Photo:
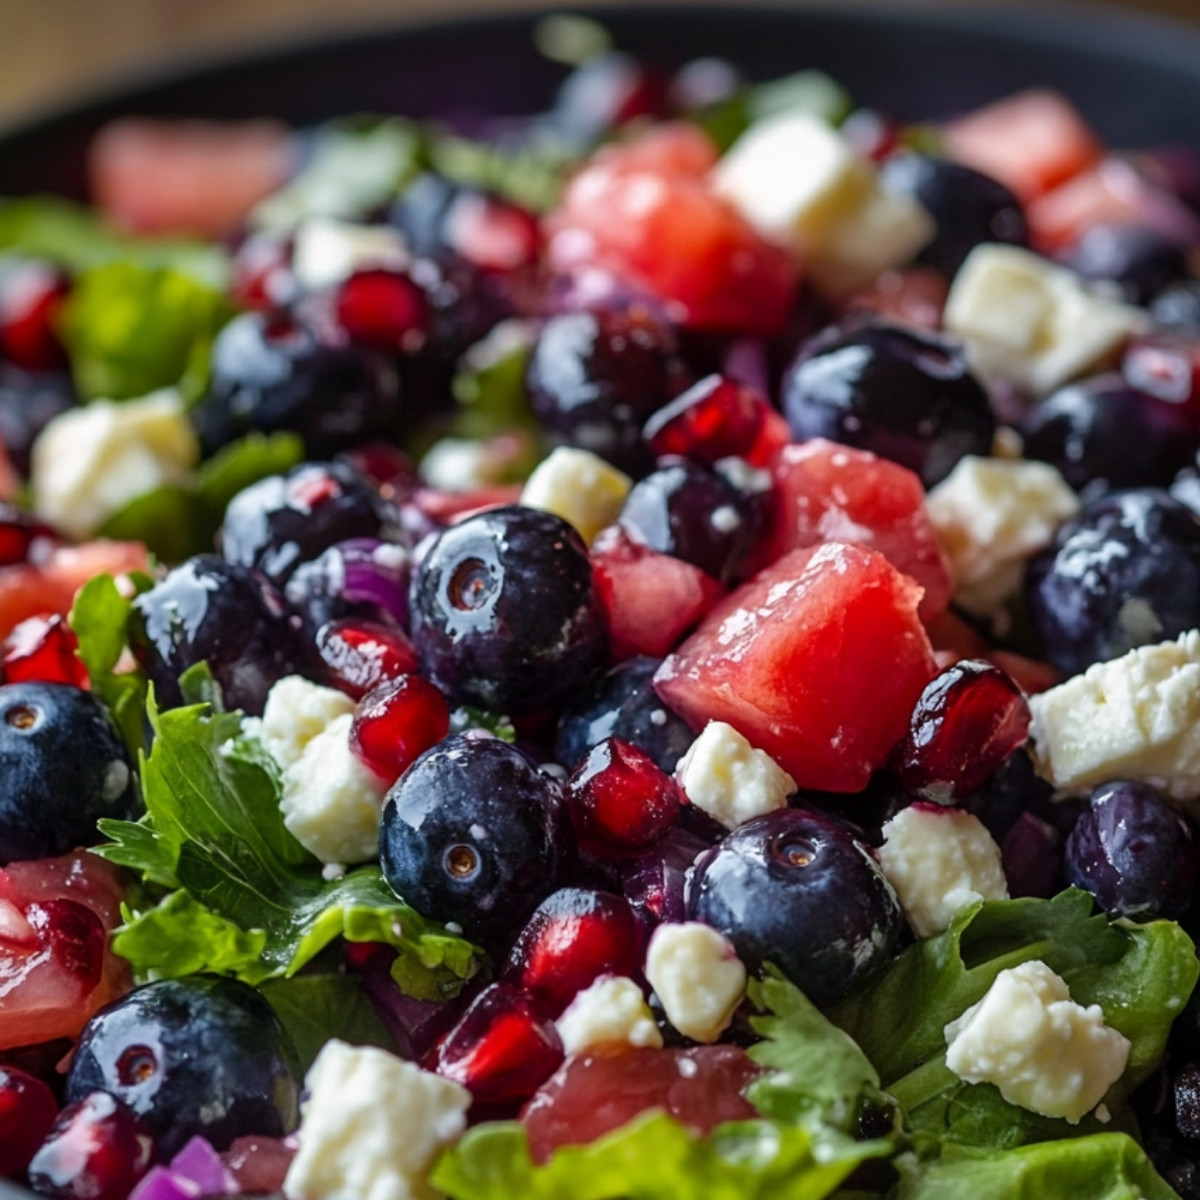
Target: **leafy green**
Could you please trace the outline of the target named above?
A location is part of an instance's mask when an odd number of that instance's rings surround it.
[[[726,99],[690,114],[690,119],[700,125],[713,139],[722,151],[728,149],[754,121],[788,112],[804,112],[837,126],[849,113],[853,104],[849,95],[832,77],[819,70],[803,70],[780,78],[745,88]]]
[[[512,744],[516,739],[516,731],[511,719],[504,715],[496,714],[470,706],[462,706],[451,711],[449,730],[451,734],[463,733],[475,729],[484,729],[499,739]]]
[[[457,183],[487,189],[536,212],[542,212],[552,207],[557,200],[569,169],[577,162],[578,153],[553,135],[549,129],[535,130],[510,144],[476,141],[435,129],[429,131],[427,149],[429,164],[434,171]]]
[[[452,382],[452,391],[461,408],[451,429],[452,435],[467,438],[487,438],[514,428],[535,430],[538,426],[530,406],[525,381],[525,374],[534,343],[534,335],[527,323],[509,320],[496,327],[489,336],[469,349],[460,361],[459,368]]]

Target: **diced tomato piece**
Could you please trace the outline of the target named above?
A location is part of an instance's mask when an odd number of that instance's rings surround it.
[[[919,611],[923,621],[932,620],[947,609],[953,588],[949,564],[941,548],[926,509],[924,489],[917,475],[904,467],[863,450],[847,447],[820,438],[784,447],[773,468],[775,486],[771,494],[772,522],[763,562],[773,562],[790,550],[835,540],[861,544],[880,552],[896,569],[914,578],[924,589]]]
[[[612,526],[600,533],[591,548],[591,560],[599,594],[607,612],[613,658],[618,660],[642,654],[662,657],[678,643],[681,637],[698,623],[725,593],[721,583],[694,565],[650,549],[630,539],[618,526]]]
[[[1095,164],[1102,156],[1105,148],[1074,105],[1063,94],[1047,89],[1031,89],[992,103],[952,122],[944,131],[946,149],[949,156],[1004,183],[1025,203]]]
[[[660,668],[654,682],[661,699],[698,729],[711,719],[727,721],[754,745],[772,755],[804,788],[847,793],[861,791],[906,731],[913,706],[935,670],[931,646],[916,613],[922,589],[873,550],[843,542],[829,542],[816,547],[791,551],[716,606],[696,631]]]

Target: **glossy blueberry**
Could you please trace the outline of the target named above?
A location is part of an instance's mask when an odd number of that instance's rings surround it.
[[[579,696],[572,699],[558,723],[555,745],[556,759],[569,770],[573,769],[591,748],[611,735],[644,750],[664,772],[671,774],[694,739],[694,734],[685,721],[661,702],[650,683],[661,661],[647,656],[638,656],[619,663],[597,679]]]
[[[100,818],[135,819],[141,804],[128,756],[104,706],[95,696],[78,688],[60,683],[15,683],[0,687],[0,863],[55,856],[98,840],[96,821]]]
[[[289,578],[284,590],[288,603],[302,618],[305,629],[315,637],[316,631],[333,621],[353,618],[386,625],[394,622],[406,629],[408,624],[408,590],[411,579],[411,554],[405,547],[371,538],[359,538],[340,542],[330,547],[312,561],[300,565]]]
[[[412,254],[426,258],[436,258],[449,250],[446,227],[447,216],[455,200],[462,191],[462,187],[443,176],[432,172],[423,172],[408,184],[388,213],[388,221],[403,235],[407,246]]]
[[[283,474],[265,478],[240,491],[228,505],[220,533],[220,546],[224,559],[237,565],[258,570],[280,587],[299,564],[312,560],[335,543],[354,538],[384,538],[395,531],[395,513],[372,483],[345,463],[304,463]]]
[[[1200,861],[1191,830],[1182,816],[1173,809],[1158,790],[1144,783],[1117,781],[1098,787],[1067,839],[1065,861],[1068,882],[1089,891],[1109,915],[1141,919],[1182,917],[1192,904]]]
[[[1050,806],[1053,787],[1038,775],[1027,749],[1020,748],[1008,756],[979,791],[962,802],[961,807],[976,816],[987,828],[993,839],[1000,843],[1024,811],[1040,815]]]
[[[1088,504],[1060,529],[1052,546],[1030,560],[1025,577],[1028,609],[1045,657],[1068,675],[1081,672],[1093,663],[1115,658],[1138,646],[1172,639],[1200,624],[1200,518],[1159,489],[1131,489],[1106,494]]]
[[[932,217],[936,226],[935,238],[917,256],[916,263],[932,267],[952,279],[971,250],[983,243],[1001,243],[1026,246],[1029,240],[1028,224],[1019,200],[1011,190],[996,180],[960,163],[911,153],[892,156],[881,169],[881,184],[890,192],[916,198]]]
[[[1180,407],[1131,388],[1118,373],[1092,377],[1059,389],[1036,405],[1022,425],[1026,457],[1046,461],[1059,468],[1070,485],[1078,490],[1093,482],[1110,487],[1168,486],[1178,471],[1192,460],[1198,444],[1194,425]]]
[[[412,633],[426,676],[455,704],[474,705],[510,715],[551,708],[577,693],[607,658],[607,629],[586,549],[575,530],[559,516],[517,504],[486,511],[446,529],[425,553],[414,573],[410,601]]]
[[[1132,224],[1101,223],[1087,227],[1065,257],[1065,264],[1089,280],[1110,282],[1118,295],[1129,303],[1145,306],[1169,286],[1187,279],[1189,274],[1186,254],[1178,242],[1152,229]]]
[[[899,904],[868,849],[836,821],[799,809],[782,809],[745,823],[696,861],[687,891],[689,918],[709,924],[729,938],[743,962],[753,971],[772,963],[819,1005],[833,1004],[886,960],[895,948],[904,923]]]
[[[299,621],[288,618],[282,597],[274,588],[245,567],[233,565],[212,554],[188,559],[135,601],[131,632],[131,648],[153,681],[160,706],[167,707],[183,702],[178,677],[199,662],[207,662],[227,708],[260,715],[270,686],[285,675],[301,672],[310,655],[299,634]]]
[[[561,825],[559,787],[518,749],[494,737],[455,734],[419,757],[391,788],[384,804],[380,832],[381,865],[385,879],[399,897],[429,918],[458,922],[469,936],[493,945],[518,928],[555,886],[560,858]]]
[[[395,439],[400,431],[402,408],[397,371],[386,356],[350,343],[343,334],[292,318],[250,311],[232,319],[217,336],[213,349],[211,386],[192,416],[206,455],[249,433],[295,432],[303,438],[308,456],[327,456],[371,438]]]
[[[299,1088],[291,1043],[266,999],[252,987],[231,978],[193,976],[151,983],[138,988],[95,1014],[83,1031],[67,1077],[66,1101],[76,1101],[95,1091],[106,1091],[130,1106],[155,1137],[164,1156],[169,1157],[199,1133],[220,1150],[238,1137],[253,1134],[280,1137],[296,1125]]]
[[[1151,317],[1159,325],[1167,329],[1189,334],[1200,334],[1200,280],[1188,279],[1171,285],[1158,294],[1149,305]]]
[[[782,388],[783,408],[796,440],[821,437],[874,452],[916,471],[928,488],[943,479],[963,456],[990,454],[996,423],[985,390],[969,369],[960,346],[941,336],[883,322],[857,320],[830,327],[803,345],[784,376]]]
[[[0,438],[8,456],[20,474],[27,478],[30,467],[30,452],[34,440],[50,420],[78,403],[73,385],[68,375],[55,372],[27,372],[9,363],[0,362]]]

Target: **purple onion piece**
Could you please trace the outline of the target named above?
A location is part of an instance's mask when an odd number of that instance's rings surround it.
[[[198,1185],[203,1195],[233,1194],[236,1190],[236,1182],[218,1153],[206,1139],[198,1135],[190,1139],[170,1162],[170,1172]]]
[[[408,590],[411,571],[411,554],[404,547],[371,539],[354,539],[336,544],[334,550],[340,553],[344,568],[343,597],[351,603],[365,602],[375,604],[389,614],[404,628],[408,628]]]
[[[129,1200],[196,1200],[205,1194],[199,1184],[178,1174],[166,1167],[160,1165],[152,1167],[130,1193]]]
[[[697,856],[708,848],[708,843],[684,829],[676,828],[669,831],[653,852],[622,864],[622,889],[627,899],[639,910],[662,922],[686,922],[685,888],[687,873]]]
[[[770,376],[766,346],[762,339],[740,338],[729,347],[723,365],[723,374],[740,383],[756,389],[765,396],[770,395]]]

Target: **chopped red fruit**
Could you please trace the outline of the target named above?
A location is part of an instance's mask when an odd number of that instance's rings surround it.
[[[497,983],[485,988],[466,1011],[461,1019],[432,1052],[429,1065],[437,1073],[467,1088],[478,1103],[495,1104],[530,1097],[563,1061],[563,1051],[554,1022],[541,1012],[528,994],[509,984]]]
[[[518,503],[522,488],[522,484],[504,485],[499,484],[460,492],[449,492],[426,487],[415,489],[410,500],[426,517],[439,524],[450,524],[490,509]]]
[[[37,681],[69,684],[84,689],[90,688],[88,673],[78,654],[78,639],[61,614],[29,618],[16,626],[0,644],[3,681],[7,683]]]
[[[655,688],[666,703],[699,730],[708,720],[726,721],[757,747],[772,755],[802,788],[849,793],[861,791],[906,731],[913,706],[935,670],[930,644],[916,612],[922,589],[872,549],[837,541],[788,553],[720,603],[655,676]]]
[[[12,504],[4,503],[0,505],[0,568],[28,564],[38,565],[46,560],[60,543],[59,535],[53,529]]]
[[[338,456],[338,461],[344,461],[378,486],[386,499],[391,499],[401,492],[405,492],[415,486],[418,478],[416,468],[411,459],[396,447],[384,442],[371,442],[356,447]]]
[[[944,308],[950,282],[938,271],[924,266],[884,272],[866,288],[852,294],[843,302],[847,312],[869,312],[877,314],[884,320],[894,321],[928,331],[937,331],[942,328]]]
[[[259,310],[272,310],[288,303],[295,298],[298,288],[292,269],[293,242],[290,236],[259,232],[250,235],[238,246],[233,262],[232,298],[240,307]]]
[[[399,352],[418,349],[425,341],[429,324],[428,306],[423,290],[404,273],[380,268],[356,272],[339,287],[334,301],[338,323],[355,342],[389,352]]]
[[[341,619],[323,625],[316,635],[316,646],[329,674],[329,683],[357,701],[382,684],[415,672],[419,664],[417,652],[408,637],[398,628],[363,620]]]
[[[572,1056],[526,1105],[521,1114],[535,1163],[544,1163],[562,1146],[588,1144],[652,1109],[660,1109],[696,1133],[704,1136],[724,1122],[752,1119],[757,1113],[742,1093],[760,1071],[743,1050],[734,1046],[721,1045],[679,1049],[634,1048]]]
[[[607,858],[632,858],[648,850],[667,833],[679,816],[683,802],[679,787],[643,750],[611,736],[594,746],[567,782],[564,795],[579,846],[583,851]]]
[[[237,1193],[247,1195],[264,1195],[282,1192],[283,1182],[295,1153],[295,1148],[276,1138],[252,1135],[235,1139],[227,1150],[221,1153],[221,1159],[233,1178]]]
[[[543,901],[519,935],[501,977],[533,995],[548,1013],[558,1016],[579,992],[604,974],[632,975],[640,969],[645,938],[643,927],[627,899],[611,893],[580,888],[562,888]]]
[[[673,648],[684,634],[694,627],[725,593],[720,582],[699,568],[674,557],[653,551],[628,537],[618,525],[604,530],[594,541],[590,554],[597,588],[607,613],[614,660],[645,654],[661,657]]]
[[[381,684],[365,695],[358,705],[351,728],[350,743],[352,751],[365,765],[381,778],[390,782],[398,778],[419,755],[442,740],[448,732],[450,715],[446,702],[438,688],[415,674],[405,674]]]
[[[444,235],[449,246],[464,259],[480,270],[501,273],[535,265],[540,251],[540,230],[534,214],[510,202],[486,193],[464,189],[456,194],[445,217]]]
[[[22,1178],[31,1159],[48,1134],[56,1119],[58,1107],[50,1088],[41,1080],[19,1069],[0,1065],[0,1178]]]
[[[45,371],[63,368],[66,364],[66,355],[56,329],[56,320],[69,290],[69,280],[59,269],[43,262],[30,261],[11,268],[0,279],[0,357],[28,371]]]

